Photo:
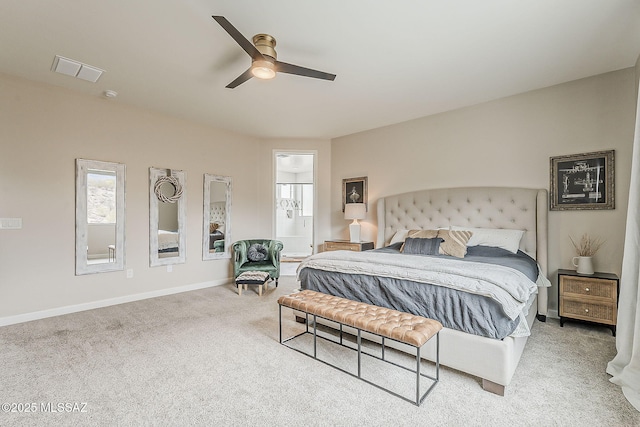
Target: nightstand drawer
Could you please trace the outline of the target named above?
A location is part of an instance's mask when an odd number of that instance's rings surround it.
[[[575,300],[565,297],[561,302],[561,315],[564,316],[582,320],[592,321],[604,324],[612,325],[616,325],[616,308],[615,304],[600,304],[583,300]]]
[[[610,273],[596,272],[588,277],[572,270],[558,269],[558,311],[561,328],[565,321],[571,319],[593,323],[597,323],[609,326],[614,336],[616,332],[619,280],[617,275]]]
[[[566,297],[573,296],[586,297],[590,297],[607,300],[614,302],[616,301],[617,291],[617,282],[613,280],[594,279],[590,278],[580,277],[560,276],[560,280],[561,294]]]
[[[355,242],[355,243],[347,241],[324,241],[324,251],[348,250],[351,251],[363,251],[373,249],[373,242]]]

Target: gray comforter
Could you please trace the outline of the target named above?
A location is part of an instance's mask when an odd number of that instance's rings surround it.
[[[302,289],[308,289],[439,320],[446,327],[481,336],[501,339],[513,333],[520,322],[520,318],[511,319],[505,314],[501,305],[491,298],[446,287],[414,282],[409,280],[363,274],[355,274],[326,271],[314,268],[301,268],[298,274]],[[468,248],[468,253],[462,260],[472,262],[481,262],[506,266],[518,270],[535,283],[538,276],[538,266],[534,260],[522,252],[516,254],[497,248],[477,246]],[[376,250],[375,252],[399,254],[400,244]]]

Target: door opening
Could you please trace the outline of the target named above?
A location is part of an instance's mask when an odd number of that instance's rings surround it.
[[[282,261],[298,261],[312,254],[313,247],[314,214],[315,210],[314,201],[314,153],[304,153],[276,152],[275,211],[275,238],[283,242],[284,248],[281,254]]]

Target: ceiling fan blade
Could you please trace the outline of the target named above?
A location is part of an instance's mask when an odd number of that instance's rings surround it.
[[[245,71],[244,73],[239,76],[233,81],[226,86],[226,88],[230,88],[232,89],[247,81],[248,80],[253,77],[252,70],[251,66],[250,68]]]
[[[237,30],[225,17],[221,16],[212,16],[212,18],[218,22],[222,27],[254,60],[259,59],[264,59],[263,55],[258,51],[256,47]]]
[[[275,67],[277,72],[280,72],[297,75],[333,81],[336,77],[336,75],[315,70],[299,66],[278,61],[275,61]]]

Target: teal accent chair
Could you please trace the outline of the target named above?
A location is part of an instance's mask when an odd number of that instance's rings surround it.
[[[261,271],[269,273],[270,278],[274,280],[277,288],[280,271],[280,253],[283,248],[283,243],[277,240],[263,239],[253,239],[249,240],[242,240],[235,242],[232,246],[234,254],[234,280],[242,273],[248,271]],[[247,257],[248,248],[255,243],[261,244],[267,248],[268,255],[264,261],[252,262]]]

